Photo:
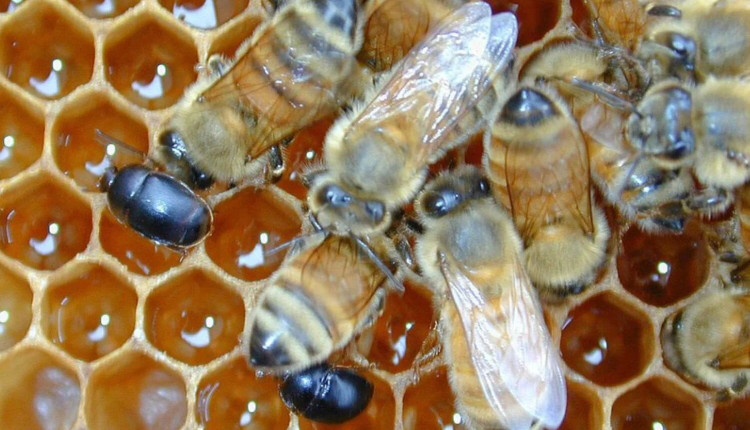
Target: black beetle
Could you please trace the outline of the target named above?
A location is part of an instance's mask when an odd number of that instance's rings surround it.
[[[176,249],[186,248],[197,244],[206,237],[212,227],[213,215],[207,203],[186,185],[168,174],[159,172],[142,165],[131,165],[119,170],[113,167],[106,170],[100,182],[100,188],[107,193],[109,208],[119,221],[129,226],[137,232],[149,239]]]
[[[373,385],[366,379],[351,369],[339,367],[333,367],[327,363],[323,363],[284,377],[280,387],[280,396],[289,409],[296,413],[314,421],[325,423],[343,423],[357,416],[366,408],[373,394]]]

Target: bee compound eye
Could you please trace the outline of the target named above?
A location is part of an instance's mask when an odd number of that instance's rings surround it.
[[[440,193],[430,193],[425,196],[423,200],[422,205],[427,215],[435,217],[439,217],[444,215],[447,213],[446,204]]]
[[[191,165],[190,168],[190,176],[192,188],[200,190],[204,190],[208,188],[213,185],[214,181],[213,177],[201,170]]]
[[[186,146],[183,138],[181,134],[175,130],[166,130],[159,138],[160,144],[170,149],[173,154],[176,158],[182,158],[186,152]]]
[[[344,206],[350,203],[352,197],[341,188],[335,185],[329,185],[322,190],[323,200],[327,203],[333,206]]]
[[[385,207],[383,203],[378,201],[370,201],[365,203],[365,210],[367,214],[372,220],[376,222],[380,222],[383,218],[385,213]]]
[[[682,14],[681,10],[675,6],[660,4],[662,5],[656,5],[652,7],[648,10],[647,14],[651,16],[655,16],[673,18],[681,18]]]
[[[489,182],[486,178],[482,177],[477,181],[474,191],[475,194],[482,196],[488,195],[490,191],[490,186]]]

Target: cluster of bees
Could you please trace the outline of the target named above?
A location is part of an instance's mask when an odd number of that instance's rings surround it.
[[[422,279],[433,289],[440,320],[438,330],[458,409],[471,427],[519,429],[559,426],[565,414],[566,392],[560,357],[545,324],[539,297],[558,300],[587,288],[606,259],[610,233],[599,200],[616,207],[619,218],[652,232],[680,232],[690,217],[713,217],[734,206],[734,193],[750,175],[750,2],[726,0],[673,0],[647,5],[634,0],[617,2],[618,13],[604,12],[612,2],[592,0],[592,36],[573,28],[569,39],[551,41],[522,65],[513,60],[519,26],[513,13],[493,14],[488,3],[464,0],[280,0],[266,5],[272,14],[238,50],[234,59],[211,57],[165,127],[150,163],[110,171],[101,179],[113,214],[140,234],[178,250],[194,246],[211,233],[211,208],[195,192],[219,181],[238,186],[274,182],[284,170],[284,148],[299,130],[325,117],[340,115],[325,137],[323,162],[308,167],[302,177],[308,187],[306,232],[289,243],[286,263],[271,277],[252,311],[247,343],[248,363],[260,372],[280,377],[280,395],[291,409],[313,420],[342,423],[363,411],[372,395],[372,385],[354,370],[326,363],[328,358],[374,321],[383,309],[386,289],[403,290],[403,279]],[[686,376],[730,396],[745,394],[750,373],[750,293],[734,286],[690,304],[667,321],[663,339],[667,362]],[[483,132],[483,168],[461,165],[431,177],[428,167]],[[127,145],[99,133],[100,142],[123,148]]]

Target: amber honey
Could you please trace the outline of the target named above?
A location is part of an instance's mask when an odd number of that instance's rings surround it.
[[[93,361],[114,351],[120,347],[131,337],[135,324],[135,314],[137,303],[137,294],[125,280],[98,266],[80,266],[80,272],[70,279],[57,280],[49,288],[44,298],[42,308],[42,327],[47,338],[75,358],[85,361]]]
[[[97,128],[145,153],[154,147],[158,133],[184,91],[198,76],[195,66],[214,54],[230,56],[268,14],[259,0],[0,0],[0,429],[7,430],[232,429],[463,429],[436,337],[433,298],[428,287],[408,282],[405,294],[388,293],[384,313],[357,341],[331,359],[336,364],[357,367],[375,386],[373,400],[363,414],[343,426],[320,425],[292,417],[278,395],[278,379],[257,374],[245,362],[247,313],[287,252],[282,250],[269,256],[263,254],[300,234],[306,189],[298,180],[304,169],[322,161],[322,141],[332,119],[323,120],[300,132],[285,150],[288,170],[277,184],[255,189],[218,186],[202,194],[216,211],[213,232],[204,242],[182,253],[147,240],[113,218],[97,185],[103,168],[144,162],[139,156],[120,151],[110,157],[92,134]],[[680,306],[717,288],[725,267],[718,263],[698,220],[691,221],[682,235],[657,236],[621,227],[614,210],[607,210],[613,233],[610,260],[587,293],[543,306],[554,339],[559,339],[568,385],[568,409],[561,428],[573,430],[623,429],[750,430],[750,400],[723,401],[678,377],[664,365],[658,332],[666,316]],[[492,0],[495,11],[515,9],[521,23],[519,65],[546,41],[563,37],[572,21],[587,29],[589,17],[581,0]],[[481,165],[482,143],[479,138],[434,166],[433,173],[463,163]]]
[[[119,168],[132,164],[140,164],[146,161],[145,157],[148,152],[148,129],[142,122],[115,106],[112,102],[97,94],[79,97],[79,102],[66,105],[64,111],[53,126],[53,132],[55,142],[54,151],[55,162],[63,173],[74,179],[78,186],[87,191],[98,191],[100,180],[106,169],[114,167]],[[118,147],[107,148],[104,144],[96,140],[95,130],[99,130],[111,137],[125,143],[139,153]]]
[[[204,364],[232,350],[239,341],[244,322],[244,304],[240,296],[198,271],[191,271],[158,288],[151,293],[146,303],[145,313],[146,323],[146,336],[154,346],[179,360],[192,365]]]

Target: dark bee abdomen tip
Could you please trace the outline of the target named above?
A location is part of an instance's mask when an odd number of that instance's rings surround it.
[[[326,363],[322,363],[285,378],[280,387],[280,395],[287,406],[296,413],[314,421],[339,424],[347,421],[357,416],[366,408],[373,394],[373,386],[369,381],[352,370],[343,368],[335,368]]]
[[[544,121],[548,118],[558,114],[558,111],[550,99],[536,90],[529,88],[522,88],[514,94],[511,98],[507,100],[502,110],[501,115],[501,120],[520,126],[534,126]]]
[[[281,344],[283,343],[276,340],[267,341],[268,336],[264,333],[259,332],[255,327],[250,333],[249,342],[250,346],[249,361],[253,367],[268,367],[270,368],[282,366],[286,366],[291,364],[291,360]]]

